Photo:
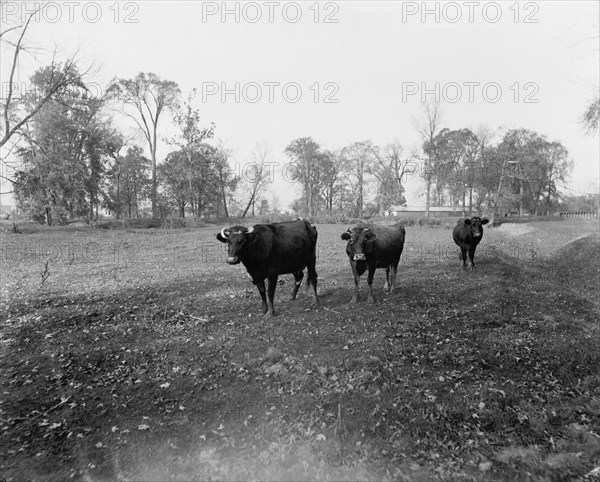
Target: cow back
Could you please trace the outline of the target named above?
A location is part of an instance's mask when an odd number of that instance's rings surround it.
[[[317,237],[316,228],[307,221],[303,220],[268,224],[258,224],[253,227],[253,231],[258,237],[256,242],[248,249],[245,258],[241,261],[248,265],[255,266],[260,270],[270,271],[275,270],[281,274],[295,272],[304,268],[311,256],[315,256]]]
[[[405,231],[404,226],[400,223],[391,226],[377,225],[370,227],[377,236],[374,242],[377,255],[377,267],[386,267],[393,263],[397,263],[402,253],[405,240]]]

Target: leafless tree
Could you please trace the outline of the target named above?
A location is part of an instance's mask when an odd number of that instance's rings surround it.
[[[438,102],[428,102],[423,105],[424,115],[424,119],[420,120],[413,120],[413,125],[421,137],[424,145],[432,142],[440,127],[442,118],[441,104]],[[429,217],[431,201],[432,169],[432,159],[433,153],[429,152],[426,156],[426,165],[424,166],[423,173],[426,185],[426,216]]]
[[[582,117],[581,121],[585,129],[588,134],[594,134],[598,132],[600,123],[600,96],[596,95],[595,99],[593,100],[585,111]]]
[[[34,16],[38,15],[43,6],[35,3],[36,7],[27,17],[24,24],[11,26],[0,32],[0,40],[8,45],[12,52],[12,59],[10,63],[6,97],[2,99],[0,106],[2,119],[2,130],[0,136],[0,147],[4,147],[40,110],[46,103],[71,87],[84,88],[82,78],[89,73],[92,67],[83,72],[79,71],[76,54],[69,58],[63,63],[57,61],[55,51],[47,71],[52,73],[38,92],[33,93],[24,98],[17,98],[15,90],[15,77],[22,54],[29,50],[24,41],[27,32]],[[10,40],[13,35],[17,36],[16,40]]]
[[[377,157],[376,146],[373,145],[371,141],[354,142],[342,150],[342,157],[344,160],[344,166],[348,173],[353,177],[354,181],[353,187],[356,197],[355,214],[358,218],[363,216],[366,181],[365,174],[369,173],[372,164]]]
[[[385,146],[382,152],[375,150],[375,156],[369,172],[377,179],[378,184],[377,191],[378,206],[380,214],[384,210],[386,205],[393,204],[401,204],[405,201],[403,196],[404,190],[403,181],[405,177],[412,169],[412,161],[404,156],[404,148],[398,140],[395,141]]]
[[[271,172],[270,168],[271,148],[265,143],[255,145],[251,155],[252,161],[243,167],[242,172],[242,182],[245,183],[246,187],[249,192],[249,199],[241,217],[244,218],[251,207],[253,217],[255,214],[255,205],[258,198],[269,181]]]
[[[180,91],[178,83],[162,79],[157,74],[140,72],[134,79],[115,79],[109,87],[108,91],[120,102],[133,108],[134,113],[125,111],[125,114],[133,120],[143,134],[148,144],[152,165],[152,182],[151,193],[153,217],[157,217],[157,202],[156,155],[158,135],[158,126],[161,115],[167,109],[176,110]]]

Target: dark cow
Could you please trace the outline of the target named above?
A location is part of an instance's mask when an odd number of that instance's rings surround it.
[[[223,228],[216,237],[220,241],[227,244],[228,250],[227,263],[234,265],[241,262],[247,270],[253,283],[257,286],[262,299],[262,308],[266,318],[274,315],[273,300],[279,274],[294,274],[295,282],[291,298],[295,299],[303,278],[303,269],[307,267],[308,275],[308,283],[312,285],[314,303],[318,304],[317,290],[316,255],[317,229],[307,221],[299,219],[295,221],[269,224],[259,224],[249,228],[238,226]],[[266,296],[265,279],[268,279],[268,301]]]
[[[462,260],[462,265],[463,269],[467,269],[466,259],[467,257],[467,251],[469,258],[469,269],[475,266],[474,263],[474,257],[476,248],[483,236],[483,226],[489,222],[488,218],[472,217],[473,218],[460,219],[453,230],[453,236],[454,242],[461,248],[461,255],[459,255]]]
[[[376,268],[386,268],[386,282],[383,289],[387,292],[392,292],[394,288],[398,265],[405,241],[405,230],[402,224],[398,223],[392,226],[381,226],[360,224],[348,230],[341,235],[341,239],[347,241],[346,250],[354,277],[355,285],[355,293],[350,303],[357,303],[359,295],[359,277],[368,269],[367,283],[369,287],[367,301],[374,302],[372,284]]]

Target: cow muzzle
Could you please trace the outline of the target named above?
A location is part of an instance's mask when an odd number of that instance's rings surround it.
[[[353,259],[355,261],[363,261],[365,260],[365,256],[364,253],[356,253],[358,254],[354,254]]]
[[[236,256],[228,256],[226,260],[227,263],[230,264],[235,264],[239,263],[239,258]]]

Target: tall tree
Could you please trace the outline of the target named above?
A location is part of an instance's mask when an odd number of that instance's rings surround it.
[[[163,188],[163,195],[177,207],[180,218],[185,218],[185,208],[187,204],[191,204],[193,213],[194,186],[193,184],[194,164],[190,165],[190,161],[188,157],[195,157],[193,153],[188,154],[183,150],[168,153],[166,160],[159,165],[157,170],[160,176],[160,184]]]
[[[489,149],[493,148],[492,141],[494,134],[487,126],[480,125],[475,132],[475,139],[478,145],[478,169],[475,173],[476,178],[474,182],[474,186],[477,193],[476,200],[476,211],[480,212],[482,202],[486,199],[488,192],[487,188],[489,184],[485,178],[486,174],[485,169],[488,164],[487,159]]]
[[[170,143],[176,145],[185,153],[187,160],[187,176],[189,195],[192,212],[194,211],[193,199],[192,176],[192,157],[193,153],[205,140],[213,137],[215,126],[212,122],[210,127],[201,128],[199,110],[193,107],[193,101],[196,95],[196,89],[193,89],[188,95],[187,99],[182,107],[176,110],[174,116],[175,123],[179,130],[178,136],[171,140]]]
[[[244,218],[248,212],[251,207],[253,217],[255,214],[255,204],[261,192],[269,181],[270,169],[269,170],[271,151],[267,144],[257,144],[254,148],[251,155],[252,161],[243,170],[242,182],[245,183],[249,198],[241,217]]]
[[[560,185],[565,183],[569,174],[573,168],[573,164],[569,157],[567,149],[559,142],[546,142],[543,149],[541,165],[543,177],[543,182],[539,182],[539,187],[537,191],[539,198],[535,198],[535,215],[540,214],[541,207],[542,203],[545,216],[551,215],[552,209],[558,206],[560,202]]]
[[[341,178],[343,157],[342,159],[339,152],[334,152],[326,150],[322,152],[321,173],[321,181],[319,186],[321,197],[325,204],[325,208],[328,213],[332,214],[334,210],[334,200],[341,187]]]
[[[451,205],[456,205],[462,201],[463,214],[466,214],[466,195],[469,194],[469,215],[472,211],[474,186],[477,167],[478,154],[480,147],[476,137],[469,129],[451,130],[444,127],[431,141],[425,143],[424,149],[432,161],[432,180],[435,184],[438,197],[438,204],[443,205],[447,204],[444,198],[446,193],[450,199]]]
[[[284,152],[291,160],[289,172],[293,178],[302,184],[304,204],[304,217],[311,217],[315,215],[317,211],[317,202],[321,178],[321,164],[323,159],[320,147],[311,137],[303,137],[292,141],[286,148]]]
[[[572,163],[569,159],[566,149],[558,142],[549,142],[545,137],[526,129],[516,129],[507,131],[498,147],[499,160],[504,167],[503,172],[504,182],[509,185],[516,200],[515,204],[521,216],[526,208],[535,213],[539,212],[542,204],[547,212],[558,203],[559,197],[558,185],[565,181],[572,167]]]
[[[113,94],[118,101],[131,108],[133,112],[125,112],[136,124],[142,133],[148,144],[152,165],[152,180],[151,193],[153,217],[157,217],[157,184],[156,171],[157,161],[156,156],[158,136],[158,126],[162,113],[169,109],[176,110],[180,89],[176,82],[162,79],[157,74],[140,72],[134,79],[115,79],[109,87],[109,93]]]
[[[151,161],[144,156],[142,148],[134,145],[128,148],[125,156],[117,156],[107,177],[108,189],[109,197],[108,195],[107,207],[120,215],[124,215],[130,218],[139,217],[139,210],[141,202],[149,199],[150,195],[151,177],[150,179]]]
[[[423,105],[424,115],[424,119],[414,121],[415,128],[421,137],[423,144],[427,143],[431,144],[440,127],[442,118],[442,112],[440,102],[428,102]],[[426,185],[426,217],[429,217],[431,201],[432,167],[432,160],[433,152],[426,153],[426,160],[424,168],[422,172]]]
[[[103,113],[103,99],[87,97],[85,87],[78,91],[74,91],[47,102],[39,112],[21,133],[25,140],[17,152],[24,163],[14,182],[18,202],[37,212],[36,216],[51,225],[56,219],[72,218],[85,215],[89,220],[96,219],[103,192],[103,178],[108,161],[120,147],[121,139]],[[49,66],[37,71],[32,78],[32,85],[44,84],[54,74]]]
[[[366,176],[371,169],[371,167],[377,157],[377,148],[373,145],[371,141],[354,142],[342,150],[342,156],[345,160],[345,166],[353,181],[353,191],[356,199],[354,214],[357,217],[362,217],[365,204]]]
[[[218,189],[220,196],[220,204],[223,209],[225,218],[229,217],[228,201],[231,199],[231,195],[236,189],[240,180],[238,176],[234,174],[229,165],[229,151],[222,145],[217,148],[215,155],[214,165],[218,183]]]
[[[410,165],[409,159],[403,157],[403,148],[400,142],[396,140],[392,143],[386,145],[382,152],[375,150],[375,156],[369,172],[373,174],[377,181],[377,198],[378,212],[382,212],[391,205],[404,205],[406,201],[404,194],[403,180],[411,166]]]

